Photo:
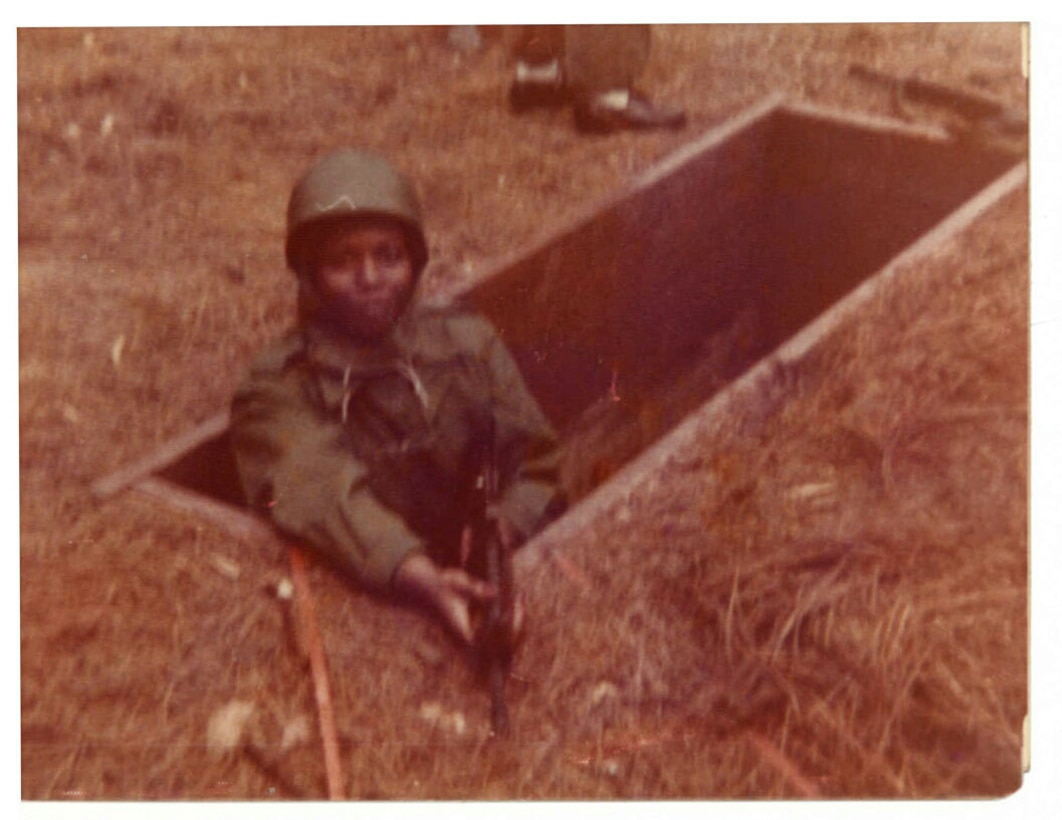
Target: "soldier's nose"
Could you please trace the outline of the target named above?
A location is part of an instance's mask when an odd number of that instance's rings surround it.
[[[358,277],[359,281],[368,286],[376,286],[380,281],[380,272],[370,254],[366,254],[358,261],[357,265]]]

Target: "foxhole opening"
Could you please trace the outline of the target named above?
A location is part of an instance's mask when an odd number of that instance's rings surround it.
[[[714,131],[536,249],[486,276],[461,298],[487,316],[500,331],[538,400],[561,434],[564,451],[564,482],[574,500],[588,494],[699,406],[848,293],[1016,162],[1013,154],[924,134],[895,123],[862,120],[776,104],[744,117],[739,125]],[[226,429],[202,439],[155,472],[157,476],[228,505],[243,505]]]

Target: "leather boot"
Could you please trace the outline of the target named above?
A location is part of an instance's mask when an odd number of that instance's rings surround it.
[[[577,100],[574,107],[575,125],[580,132],[591,134],[608,134],[619,130],[680,129],[686,125],[686,114],[681,108],[653,103],[645,97],[633,91],[620,90],[593,95]]]

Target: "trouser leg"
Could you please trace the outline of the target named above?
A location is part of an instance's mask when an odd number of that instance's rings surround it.
[[[605,133],[625,129],[681,128],[686,123],[685,112],[680,108],[656,104],[634,91],[635,83],[642,73],[649,58],[651,33],[648,25],[565,26],[565,71],[575,100],[574,115],[577,128],[584,133]]]
[[[646,25],[565,25],[564,30],[564,66],[569,85],[579,94],[591,94],[620,89],[630,89],[643,70],[648,59],[650,47],[650,27]]]
[[[516,60],[533,65],[539,65],[560,59],[564,52],[564,25],[526,25],[521,27],[518,40],[514,49]]]

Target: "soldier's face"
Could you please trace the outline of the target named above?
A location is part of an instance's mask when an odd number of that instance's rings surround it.
[[[384,220],[339,225],[325,235],[317,251],[313,272],[313,278],[329,317],[349,333],[367,341],[377,340],[387,335],[407,306],[413,288],[414,276],[412,261],[403,231],[397,223]]]

